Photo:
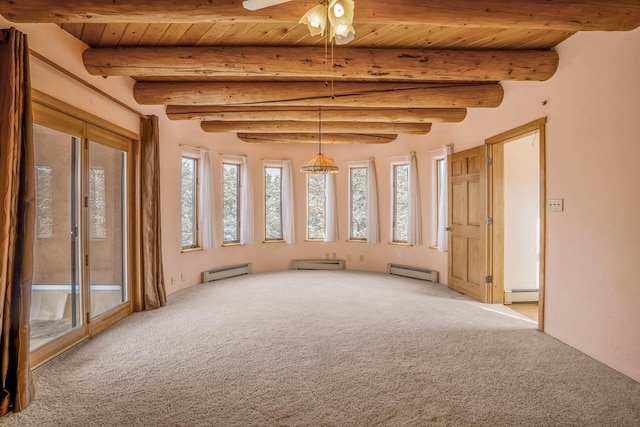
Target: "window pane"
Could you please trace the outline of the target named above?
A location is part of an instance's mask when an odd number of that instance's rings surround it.
[[[350,173],[351,217],[350,221],[351,225],[351,239],[361,239],[366,240],[367,236],[368,216],[368,196],[367,191],[368,187],[367,176],[367,167],[361,167],[359,168],[351,168]]]
[[[223,166],[223,243],[238,243],[240,240],[240,223],[239,219],[240,205],[240,181],[240,165],[234,164],[229,164],[225,163]]]
[[[434,216],[435,220],[435,225],[436,233],[435,242],[437,246],[439,244],[438,239],[438,233],[437,231],[440,226],[439,222],[440,216],[439,214],[441,205],[445,196],[444,192],[446,189],[441,188],[441,180],[446,172],[446,163],[444,159],[438,159],[437,162],[437,175],[436,184],[437,202],[435,214]]]
[[[393,170],[394,189],[393,208],[393,242],[408,242],[408,236],[409,199],[409,167],[406,163],[405,165],[394,165]]]
[[[325,233],[325,175],[321,174],[309,174],[307,177],[308,201],[307,199],[308,229],[308,239],[324,239]]]
[[[114,148],[95,142],[89,142],[89,191],[90,239],[90,283],[91,317],[96,318],[128,300],[127,255],[127,224],[125,212],[127,212],[127,200],[126,153]]]
[[[281,185],[282,167],[265,167],[265,240],[282,240],[282,196]]]
[[[105,171],[101,168],[89,168],[89,196],[90,204],[89,208],[90,224],[90,237],[93,239],[102,239],[106,238],[105,197]]]
[[[182,248],[197,247],[197,184],[197,160],[192,158],[182,157],[181,184],[181,224]]]
[[[35,225],[37,238],[53,238],[53,204],[52,181],[52,171],[51,167],[43,166],[35,166],[36,192],[36,216]]]
[[[81,203],[79,158],[80,154],[81,138],[36,124],[33,127],[34,154],[36,166],[36,226],[35,231],[38,238],[34,240],[33,255],[34,259],[31,292],[30,325],[30,346],[32,350],[52,341],[74,328],[82,325],[82,290],[80,286],[81,268],[81,241],[78,234],[80,230],[80,209]]]

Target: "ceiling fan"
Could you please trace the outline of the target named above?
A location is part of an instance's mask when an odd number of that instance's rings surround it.
[[[355,35],[355,31],[353,27],[354,9],[354,0],[324,0],[323,2],[308,10],[298,22],[307,25],[311,36],[324,35],[328,20],[329,24],[329,40],[334,41],[338,45],[342,45],[348,43],[354,39]],[[243,5],[247,10],[254,11],[284,3],[292,0],[244,0]]]

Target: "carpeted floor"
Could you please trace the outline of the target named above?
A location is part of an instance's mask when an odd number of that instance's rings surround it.
[[[25,411],[0,420],[1,426],[490,426],[640,426],[640,384],[535,329],[535,325],[506,307],[482,305],[441,285],[376,273],[286,271],[250,275],[193,287],[170,296],[168,307],[151,312],[134,314],[102,334],[78,346],[36,370],[37,399]]]

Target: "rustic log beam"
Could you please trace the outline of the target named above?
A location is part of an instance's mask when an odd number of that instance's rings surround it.
[[[174,120],[202,120],[257,121],[281,120],[296,121],[312,121],[318,119],[318,108],[310,107],[236,107],[202,106],[168,105],[166,111],[168,118]],[[357,121],[395,123],[422,123],[445,122],[460,122],[466,117],[466,108],[391,108],[387,109],[367,108],[342,108],[324,107],[322,111],[322,122],[347,121]]]
[[[375,108],[455,108],[478,107],[497,107],[503,100],[503,89],[500,84],[422,83],[371,83],[335,82],[334,86],[327,87],[321,82],[139,82],[134,87],[134,96],[138,103],[148,105],[161,104],[239,106],[316,106]]]
[[[253,133],[238,133],[237,136],[240,140],[251,143],[305,143],[318,144],[318,133],[299,134],[287,133],[271,133],[267,134]],[[322,144],[381,144],[393,142],[397,137],[397,135],[391,134],[356,134],[351,133],[347,134],[322,134]]]
[[[316,121],[274,121],[256,122],[202,121],[201,126],[204,131],[214,133],[310,133],[317,132],[320,124]],[[401,133],[420,134],[425,134],[429,132],[431,128],[431,123],[391,123],[369,122],[355,121],[357,122],[332,122],[322,123],[321,130],[323,135],[326,133],[350,133],[356,130],[363,133],[380,134],[397,134]]]
[[[161,77],[171,76],[244,77],[256,77],[275,76],[295,79],[316,78],[326,78],[328,73],[325,64],[324,49],[315,47],[281,47],[248,46],[244,47],[170,47],[90,48],[83,52],[84,65],[91,74],[109,76]],[[554,74],[558,65],[558,53],[549,50],[453,50],[340,48],[334,50],[332,77],[336,79],[355,79],[405,81],[463,81],[546,80]]]
[[[381,23],[426,24],[449,26],[502,28],[530,28],[573,31],[594,30],[631,30],[640,25],[640,2],[636,0],[481,0],[434,0],[418,2],[411,0],[357,0],[354,19],[358,23]],[[251,12],[244,9],[240,0],[153,0],[104,1],[100,0],[68,0],[62,1],[40,0],[0,0],[0,14],[15,22],[50,22],[59,23],[74,22],[97,23],[132,22],[214,22],[218,21],[239,22],[297,22],[306,11],[317,4],[316,0],[291,2]]]

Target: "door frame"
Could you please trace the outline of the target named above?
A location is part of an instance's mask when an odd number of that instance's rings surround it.
[[[128,210],[126,218],[128,224],[126,238],[128,249],[128,255],[125,262],[128,270],[128,301],[93,319],[87,318],[88,296],[86,291],[83,298],[82,325],[69,331],[50,342],[30,352],[30,366],[34,369],[54,357],[80,342],[101,332],[118,321],[128,316],[134,311],[141,311],[142,302],[141,259],[141,240],[139,188],[140,139],[139,135],[34,89],[32,89],[32,98],[34,109],[35,123],[43,122],[45,126],[64,132],[75,123],[82,131],[81,143],[84,148],[88,142],[88,135],[101,135],[98,142],[113,145],[112,139],[127,153],[127,167],[128,185],[127,200]],[[87,187],[86,176],[81,177],[81,196],[85,196]],[[81,213],[81,226],[87,228],[86,211]],[[83,254],[87,254],[88,239],[86,237],[81,244]],[[82,283],[87,283],[87,266],[81,271]],[[87,150],[83,148],[79,156],[87,156]],[[88,166],[86,157],[82,161]],[[84,234],[87,235],[87,230],[83,229]]]
[[[487,180],[487,201],[488,217],[492,218],[487,234],[487,275],[492,277],[490,289],[491,296],[490,303],[504,304],[504,208],[503,185],[504,163],[503,149],[505,143],[522,137],[535,132],[539,133],[539,152],[540,166],[539,175],[540,181],[539,210],[540,222],[539,245],[540,250],[539,259],[539,292],[538,315],[538,330],[544,332],[545,280],[546,202],[546,183],[545,176],[546,166],[545,155],[546,135],[545,126],[548,118],[544,117],[486,139],[487,153],[491,167],[486,168]]]

